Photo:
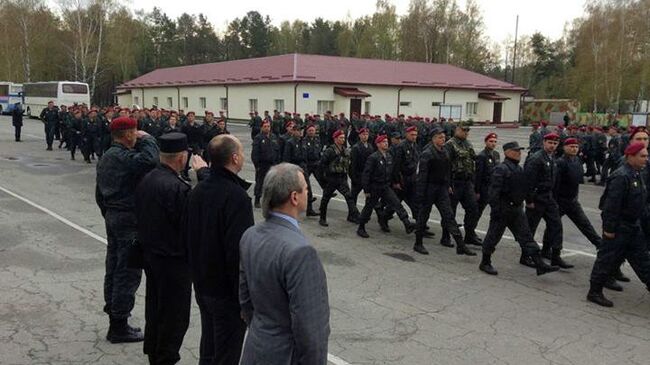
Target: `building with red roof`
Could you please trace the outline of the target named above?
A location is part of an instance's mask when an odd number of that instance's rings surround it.
[[[518,120],[521,96],[527,89],[451,65],[300,54],[288,54],[276,56],[158,69],[117,86],[116,94],[119,105],[156,106],[173,109],[195,110],[200,115],[202,110],[225,110],[229,118],[247,119],[250,111],[285,110],[298,113],[323,114],[328,110],[334,113],[343,112],[350,116],[351,112],[392,115],[405,114],[430,117],[444,117],[459,120],[492,121],[497,122]]]

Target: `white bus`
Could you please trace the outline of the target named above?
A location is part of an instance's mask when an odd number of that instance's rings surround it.
[[[48,101],[53,101],[56,106],[64,105],[68,106],[76,104],[85,104],[90,106],[90,99],[89,88],[87,83],[65,81],[53,81],[51,82],[43,82],[27,83],[23,84],[24,96],[24,103],[23,108],[27,116],[38,116],[43,108],[47,107]]]
[[[14,83],[10,82],[0,81],[0,113],[4,114],[9,113],[13,110],[15,103],[21,103],[22,105],[23,99],[22,101],[23,86],[22,84]]]

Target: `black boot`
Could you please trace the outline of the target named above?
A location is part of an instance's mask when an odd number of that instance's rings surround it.
[[[623,274],[620,268],[620,267],[613,273],[614,277],[617,281],[624,282],[630,282],[630,278],[629,278]]]
[[[413,248],[414,251],[423,255],[428,255],[429,253],[423,245],[422,241],[422,237],[420,234],[416,233],[416,241]]]
[[[442,246],[452,248],[454,247],[454,244],[450,241],[451,240],[442,236],[440,242],[439,242]]]
[[[543,246],[540,252],[541,257],[546,259],[550,260],[552,259],[552,255],[551,250],[548,246],[544,245]]]
[[[382,213],[383,214],[378,214],[378,223],[382,231],[383,232],[390,233],[391,231],[389,226],[388,225],[388,220],[387,220],[385,215]]]
[[[435,233],[434,233],[427,229],[428,230],[426,230],[422,233],[423,237],[429,238],[433,238],[435,235]]]
[[[415,223],[411,222],[408,218],[406,218],[401,222],[403,222],[405,229],[406,233],[409,234],[415,231],[416,227],[417,227]]]
[[[348,212],[347,221],[353,223],[358,224],[359,222],[359,218],[360,214],[358,210],[352,201],[351,200],[347,202],[348,204]]]
[[[108,332],[106,337],[108,341],[114,344],[117,343],[123,343],[140,342],[144,340],[144,335],[141,330],[132,327],[128,325],[127,319],[117,319],[111,318]]]
[[[465,244],[463,238],[462,240],[462,235],[457,235],[459,236],[454,236],[454,240],[456,241],[456,253],[459,255],[474,256],[478,255],[477,254],[469,249]]]
[[[319,216],[320,215],[319,212],[314,211],[313,208],[311,201],[308,205],[307,211],[306,212],[306,216],[309,217]]]
[[[614,291],[622,292],[624,290],[622,286],[616,281],[614,277],[609,277],[603,286],[608,289]]]
[[[533,257],[534,263],[535,261],[537,275],[542,275],[559,270],[559,267],[555,266],[551,266],[545,263],[541,257],[541,256],[537,255]]]
[[[574,267],[574,265],[569,264],[562,259],[560,255],[561,251],[562,250],[556,249],[554,249],[552,253],[551,264],[553,266],[557,266],[563,269],[570,269]]]
[[[613,307],[613,302],[607,299],[603,294],[602,287],[597,285],[591,284],[590,289],[587,295],[587,300],[594,303],[604,307]]]
[[[254,207],[259,209],[260,208],[261,208],[260,202],[260,198],[259,197],[255,197],[254,206]]]
[[[525,266],[533,268],[537,268],[537,265],[534,259],[530,256],[522,253],[520,259],[519,263]]]
[[[468,245],[482,246],[482,240],[477,236],[475,234],[471,235],[466,234],[464,242],[467,246]]]
[[[369,234],[366,232],[365,228],[365,224],[359,224],[359,226],[357,230],[357,235],[363,238],[369,238]]]
[[[487,254],[484,253],[480,264],[479,267],[480,270],[490,275],[497,275],[498,273],[496,269],[492,266],[491,261],[491,255]]]
[[[328,227],[328,224],[326,220],[327,211],[327,207],[326,207],[321,204],[320,210],[320,214],[319,225],[320,225],[324,227]]]

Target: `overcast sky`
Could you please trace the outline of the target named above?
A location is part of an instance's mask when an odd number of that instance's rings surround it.
[[[349,15],[352,19],[374,13],[376,0],[326,0],[322,1],[304,0],[264,0],[220,1],[210,2],[201,0],[124,0],[132,4],[133,9],[144,9],[149,11],[156,5],[174,19],[184,12],[192,14],[204,13],[219,31],[224,30],[228,22],[235,18],[244,16],[247,11],[254,10],[269,16],[274,24],[278,25],[284,20],[293,20],[299,18],[309,22],[318,17],[330,20],[346,19]],[[515,22],[516,14],[520,16],[519,28],[521,34],[533,34],[536,30],[554,39],[561,37],[565,23],[583,14],[584,0],[476,0],[482,11],[487,34],[493,42],[500,43],[510,35],[514,39]],[[400,16],[408,11],[409,0],[392,0]],[[464,7],[465,0],[458,0],[459,6]]]

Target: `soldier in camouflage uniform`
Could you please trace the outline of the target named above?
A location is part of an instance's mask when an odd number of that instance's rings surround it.
[[[459,123],[454,132],[454,136],[444,145],[450,156],[452,173],[451,197],[452,208],[455,214],[459,202],[465,211],[464,221],[465,233],[465,243],[480,246],[482,241],[477,236],[475,230],[479,219],[477,198],[474,187],[476,154],[471,144],[467,139],[470,127]],[[447,246],[451,245],[449,232],[443,226],[443,235],[441,239],[441,244]]]
[[[323,153],[321,159],[321,169],[325,183],[323,194],[320,207],[320,217],[319,224],[324,227],[328,227],[327,218],[327,209],[329,201],[333,196],[334,192],[337,191],[341,193],[345,199],[348,206],[348,213],[347,220],[354,223],[358,223],[359,212],[352,198],[347,180],[351,161],[350,152],[345,147],[345,136],[343,131],[339,130],[333,133],[334,144],[328,147]]]

